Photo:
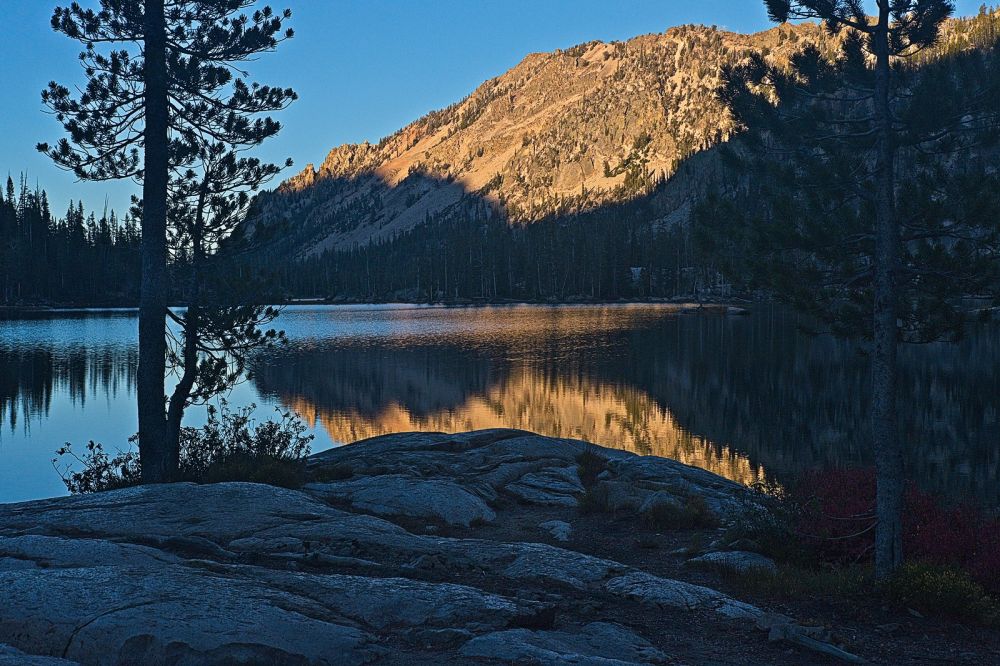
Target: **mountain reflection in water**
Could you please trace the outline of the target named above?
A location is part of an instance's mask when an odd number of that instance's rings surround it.
[[[302,397],[288,399],[288,404],[313,426],[321,425],[334,441],[348,442],[388,433],[410,431],[434,431],[453,432],[491,428],[513,428],[533,431],[547,436],[578,439],[644,454],[671,458],[706,469],[742,483],[751,483],[761,478],[763,472],[745,456],[709,442],[680,428],[668,411],[634,388],[595,384],[583,379],[547,378],[526,368],[521,368],[482,391],[469,396],[458,405],[417,414],[398,402],[392,402],[372,416],[356,411],[326,410]]]
[[[263,360],[254,367],[257,389],[296,409],[338,443],[407,429],[453,431],[490,427],[522,428],[554,436],[580,438],[608,446],[672,457],[746,483],[760,478],[764,470],[780,479],[810,467],[870,465],[867,406],[870,390],[866,358],[857,345],[827,337],[810,337],[799,333],[792,318],[776,309],[761,308],[751,317],[696,316],[672,313],[654,306],[612,307],[455,309],[417,315],[443,319],[442,325],[378,332],[367,337],[314,339]],[[959,344],[910,347],[902,353],[901,402],[903,436],[909,444],[908,470],[925,485],[957,496],[974,495],[990,503],[998,502],[1000,383],[1000,337],[996,326],[982,326]]]
[[[316,428],[315,449],[386,433],[411,430],[459,431],[476,428],[511,427],[677,459],[747,483],[766,475],[780,480],[810,467],[870,465],[867,406],[870,394],[867,360],[856,345],[826,337],[812,338],[798,332],[793,318],[777,309],[758,307],[750,317],[681,314],[660,305],[525,307],[472,308],[393,306],[288,307],[278,322],[292,344],[255,359],[251,381],[235,389],[230,401],[237,405],[258,402],[264,419],[273,405],[294,408]],[[54,450],[68,440],[81,445],[94,438],[117,450],[135,430],[134,373],[136,355],[134,313],[56,314],[34,319],[0,321],[0,457],[0,502],[56,494],[61,488],[50,464]],[[905,347],[901,354],[900,407],[908,473],[929,488],[1000,505],[1000,326],[979,325],[961,343]],[[190,424],[205,417],[193,410]]]

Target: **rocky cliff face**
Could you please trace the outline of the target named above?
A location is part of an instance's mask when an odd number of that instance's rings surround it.
[[[730,114],[716,96],[723,67],[757,52],[781,66],[808,44],[830,58],[838,52],[839,41],[816,24],[784,25],[749,36],[701,26],[683,26],[621,42],[590,42],[554,52],[531,54],[509,71],[484,83],[461,102],[428,114],[376,144],[365,143],[335,147],[317,169],[313,164],[258,199],[250,225],[284,223],[283,254],[299,258],[332,250],[346,250],[393,239],[427,221],[482,219],[498,216],[516,226],[554,217],[562,218],[611,204],[620,204],[650,195],[653,227],[687,220],[692,201],[713,181],[720,161],[713,147],[727,140],[734,129]],[[946,23],[939,46],[921,56],[923,60],[995,41],[999,14],[995,11]]]
[[[552,215],[572,213],[643,195],[658,181],[674,175],[683,160],[726,139],[733,127],[728,113],[714,96],[722,67],[757,49],[781,63],[809,41],[828,51],[836,45],[816,25],[783,26],[750,36],[689,25],[616,43],[591,42],[555,52],[531,54],[512,70],[483,84],[463,101],[427,115],[375,145],[367,143],[335,147],[317,169],[313,164],[258,201],[258,222],[288,221],[299,255],[346,248],[393,237],[471,197],[517,223],[529,223]]]

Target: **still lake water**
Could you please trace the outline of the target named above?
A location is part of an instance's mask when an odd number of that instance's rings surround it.
[[[452,308],[401,306],[298,306],[286,308],[277,325],[288,333],[289,344],[254,361],[252,380],[234,389],[231,404],[257,403],[261,419],[278,407],[295,409],[313,429],[314,451],[384,433],[414,430],[453,431],[494,427],[514,427],[677,459],[747,483],[766,475],[780,480],[810,467],[868,465],[866,407],[870,384],[864,356],[852,343],[800,334],[792,318],[776,309],[759,308],[750,316],[689,315],[658,305]],[[115,450],[135,431],[134,372],[137,356],[136,314],[126,311],[57,312],[0,322],[0,503],[65,493],[51,462],[55,450],[67,441],[81,448],[92,438]],[[929,488],[996,506],[1000,502],[1000,326],[979,325],[959,345],[931,345],[903,350],[900,403],[909,474]],[[188,421],[196,424],[205,417],[196,410]]]

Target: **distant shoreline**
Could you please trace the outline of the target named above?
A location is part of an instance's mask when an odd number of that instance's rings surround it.
[[[538,300],[488,300],[460,299],[445,301],[405,301],[401,300],[371,301],[347,299],[292,299],[271,305],[278,307],[295,306],[376,306],[399,305],[460,308],[514,306],[524,305],[557,307],[578,306],[653,305],[674,306],[678,312],[744,315],[749,313],[751,302],[736,299],[725,301],[708,301],[700,302],[689,299],[651,298],[647,299],[593,300],[570,300],[560,301]],[[0,305],[0,317],[36,314],[98,311],[117,312],[138,312],[138,306],[115,304],[36,304],[32,305]],[[184,306],[170,306],[180,308]]]

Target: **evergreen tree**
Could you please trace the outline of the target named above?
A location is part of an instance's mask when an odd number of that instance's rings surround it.
[[[250,204],[249,192],[256,190],[279,172],[279,167],[239,154],[256,144],[251,139],[243,145],[211,144],[201,148],[198,166],[173,179],[171,190],[172,247],[175,259],[174,268],[185,309],[182,313],[169,315],[181,329],[181,337],[170,349],[169,362],[181,376],[168,401],[167,417],[169,441],[173,444],[179,440],[182,417],[186,406],[203,402],[229,389],[246,375],[247,360],[250,353],[284,338],[273,329],[262,330],[278,316],[278,309],[259,303],[272,301],[263,281],[249,279],[256,271],[243,265],[246,253],[252,249],[252,241],[236,233]]]
[[[85,45],[81,58],[88,82],[79,96],[54,81],[43,94],[43,101],[55,114],[69,135],[53,147],[40,143],[39,149],[80,178],[94,180],[133,178],[142,182],[142,279],[139,320],[140,345],[137,390],[140,452],[144,482],[167,482],[176,474],[179,452],[168,440],[165,400],[167,293],[167,215],[169,174],[181,172],[195,162],[206,142],[237,144],[258,143],[278,132],[280,124],[259,114],[281,108],[296,96],[291,90],[249,84],[234,75],[240,64],[274,48],[293,33],[282,26],[290,16],[288,9],[278,16],[266,5],[249,16],[241,12],[253,6],[255,0],[100,0],[100,10],[85,9],[76,3],[54,10],[52,28]]]
[[[996,74],[981,71],[996,66],[993,56],[976,51],[948,56],[948,62],[920,63],[919,56],[935,43],[953,5],[943,0],[879,0],[870,17],[862,0],[765,0],[774,21],[817,17],[842,44],[836,60],[826,60],[814,46],[804,49],[784,72],[759,55],[725,71],[721,95],[747,133],[735,153],[744,175],[738,188],[746,192],[737,204],[719,199],[702,208],[695,219],[710,250],[724,257],[728,245],[731,272],[744,271],[752,281],[827,322],[835,332],[853,334],[866,329],[871,342],[873,447],[878,479],[875,558],[877,578],[884,579],[902,563],[901,516],[904,473],[896,410],[897,345],[901,340],[924,341],[957,334],[963,320],[959,302],[962,295],[980,294],[991,279],[997,228],[985,210],[996,205],[980,181],[987,171],[967,162],[966,169],[942,168],[942,154],[962,150],[989,136],[988,126],[995,120]],[[898,172],[902,156],[910,179],[927,189],[903,185]],[[977,70],[987,87],[968,86],[967,72]]]
[[[23,187],[21,196],[15,196],[13,182],[10,178],[6,192],[0,192],[0,303],[16,305],[35,304],[90,305],[134,305],[137,298],[138,270],[133,260],[138,248],[138,235],[125,236],[117,226],[117,219],[113,211],[98,222],[95,215],[86,213],[82,202],[72,202],[63,218],[53,217],[47,193],[42,189],[30,191]],[[93,233],[87,233],[88,220],[92,220]]]

